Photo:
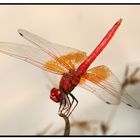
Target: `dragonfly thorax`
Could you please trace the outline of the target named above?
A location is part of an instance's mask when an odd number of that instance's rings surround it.
[[[60,86],[60,90],[66,93],[70,93],[79,83],[80,81],[80,77],[76,71],[72,70],[68,73],[64,73],[60,81],[60,85],[58,86]]]
[[[55,102],[60,103],[58,102],[62,102],[62,100],[66,97],[64,96],[68,94],[79,84],[80,78],[80,77],[76,71],[71,70],[69,73],[64,73],[60,81],[59,89],[55,88],[52,89],[50,93],[50,99],[51,99]]]

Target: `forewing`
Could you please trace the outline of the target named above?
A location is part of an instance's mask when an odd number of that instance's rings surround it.
[[[21,35],[28,40],[34,44],[36,45],[34,46],[29,46],[18,44],[4,42],[0,42],[0,52],[3,53],[7,54],[14,57],[18,58],[30,63],[43,69],[44,70],[49,71],[53,73],[59,74],[63,75],[62,74],[67,72],[71,69],[76,69],[76,68],[86,57],[86,53],[73,48],[67,47],[53,43],[42,38],[27,31],[23,30],[18,30],[20,34]]]
[[[103,65],[101,66],[95,67],[87,71],[82,77],[79,85],[84,88],[92,92],[105,102],[109,104],[118,104],[122,101],[123,102],[127,105],[134,108],[140,109],[140,105],[128,94],[126,90],[121,91],[121,84],[114,74],[112,73],[110,69]]]
[[[2,42],[0,42],[0,52],[11,56],[25,61],[30,63],[44,70],[59,74],[62,74],[67,71],[67,70],[54,60],[54,62],[48,66],[46,66],[48,62],[52,60],[52,57],[47,54],[47,53],[43,51],[39,48],[37,47],[29,46],[18,44]]]
[[[59,63],[68,70],[72,69],[76,69],[86,57],[86,53],[78,50],[76,49],[61,45],[54,43],[51,42],[39,36],[22,29],[19,29],[18,31],[20,35],[29,41],[37,46],[42,50],[44,51],[54,59],[54,60],[50,61],[46,66],[50,65],[50,64],[54,63],[54,61],[55,59],[55,62]]]

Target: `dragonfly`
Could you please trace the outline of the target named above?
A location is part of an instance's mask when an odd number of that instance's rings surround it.
[[[121,88],[121,83],[118,79],[108,67],[104,65],[97,66],[89,69],[89,67],[92,63],[103,50],[107,45],[119,27],[123,19],[119,19],[107,33],[99,44],[93,51],[89,56],[84,52],[77,49],[57,44],[47,40],[37,35],[23,29],[19,29],[18,32],[21,36],[33,44],[32,46],[25,45],[8,42],[0,42],[0,52],[22,60],[40,68],[45,71],[53,73],[62,76],[59,83],[59,87],[55,87],[50,90],[50,99],[59,104],[59,108],[58,112],[68,116],[72,113],[78,104],[78,101],[72,93],[75,87],[79,86],[85,89],[94,94],[107,104],[116,105],[120,104],[122,102],[131,107],[136,109],[140,109],[140,106],[135,99],[133,99],[124,89],[123,93],[120,92]]]

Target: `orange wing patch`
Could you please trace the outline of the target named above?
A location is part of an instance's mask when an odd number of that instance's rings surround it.
[[[52,61],[48,61],[48,62],[44,64],[44,68],[47,70],[49,70],[49,71],[54,73],[61,74],[61,75],[66,72],[65,68],[60,65],[56,60],[50,60]]]
[[[103,65],[101,66],[95,67],[87,71],[87,73],[86,73],[81,77],[80,84],[83,84],[85,81],[87,79],[95,84],[98,84],[107,79],[111,74],[110,70],[105,66]]]
[[[58,57],[55,59],[51,60],[44,64],[44,67],[45,69],[50,71],[54,73],[58,73],[62,74],[68,72],[68,70],[72,69],[75,70],[76,66],[79,64],[87,57],[85,52],[79,52],[81,51],[74,53],[69,53],[69,54]]]

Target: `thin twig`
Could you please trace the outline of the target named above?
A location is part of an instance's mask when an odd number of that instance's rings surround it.
[[[64,118],[63,119],[65,120],[65,125],[64,136],[66,136],[70,135],[70,125],[69,118],[65,115],[61,113],[61,114],[58,115]]]

